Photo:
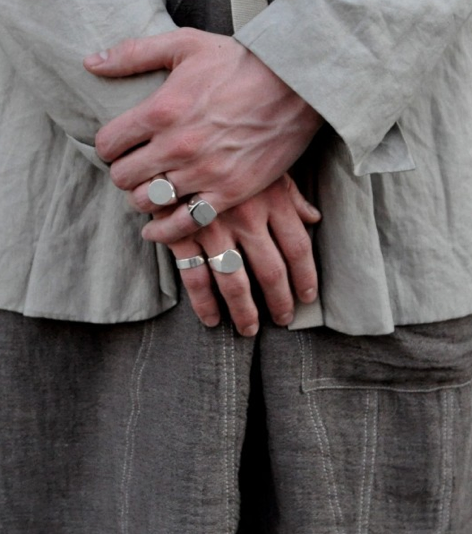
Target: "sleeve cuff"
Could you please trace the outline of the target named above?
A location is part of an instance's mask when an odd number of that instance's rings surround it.
[[[347,13],[334,15],[328,0],[277,0],[234,34],[234,38],[253,53],[318,112],[327,121],[346,144],[351,156],[353,172],[358,176],[378,172],[394,172],[412,170],[415,165],[403,134],[397,121],[413,89],[395,80],[386,58],[378,57],[373,59],[374,51],[368,48],[358,35],[352,34],[347,26]],[[379,38],[378,27],[372,40]],[[372,49],[378,42],[371,42]]]

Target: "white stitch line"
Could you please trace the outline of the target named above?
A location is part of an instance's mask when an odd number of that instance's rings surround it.
[[[376,459],[378,440],[378,426],[377,419],[378,421],[379,399],[379,392],[374,392],[375,405],[374,403],[375,408],[373,411],[373,429],[372,438],[371,461],[370,480],[369,478],[367,497],[365,511],[366,523],[366,527],[365,532],[367,533],[369,528],[370,518],[370,512],[373,489],[374,476]]]
[[[234,334],[233,324],[230,325],[231,346],[230,358],[231,364],[232,383],[231,398],[232,404],[231,408],[232,412],[231,416],[232,422],[232,431],[231,440],[229,440],[231,455],[230,473],[232,473],[231,480],[231,486],[230,491],[234,492],[236,487],[235,457],[236,453],[235,449],[236,445],[236,403],[236,370],[235,357]],[[231,513],[230,504],[229,502],[228,505],[229,513]],[[238,499],[234,499],[233,507],[237,500]]]
[[[301,333],[298,330],[297,334],[297,338],[299,346],[300,351],[302,355],[302,389],[303,391],[305,387],[306,369],[306,360],[305,356],[304,345]]]
[[[224,388],[223,421],[224,425],[223,442],[224,452],[225,474],[226,504],[226,530],[228,534],[230,534],[230,513],[229,506],[230,492],[229,471],[228,444],[227,433],[228,435],[228,420],[227,416],[228,400],[228,386],[227,371],[226,348],[226,329],[224,324],[222,324],[223,350],[223,366]]]
[[[472,379],[459,384],[449,384],[442,386],[433,387],[425,389],[405,389],[393,387],[377,385],[373,386],[338,385],[318,386],[309,386],[306,392],[316,391],[349,389],[353,390],[357,390],[391,391],[399,393],[419,393],[421,394],[461,388],[472,384]],[[331,378],[322,378],[310,380],[309,382],[325,380],[335,380]]]
[[[366,396],[366,405],[364,415],[364,443],[362,463],[362,475],[360,495],[360,499],[358,511],[358,534],[362,534],[363,519],[364,509],[364,499],[366,476],[367,453],[368,443],[368,419],[370,404],[370,395],[369,392]]]
[[[121,486],[122,499],[121,516],[120,524],[122,534],[128,534],[129,490],[129,484],[131,476],[132,465],[134,457],[135,437],[136,429],[139,418],[141,408],[140,403],[140,388],[142,375],[149,353],[152,342],[154,330],[154,323],[151,322],[150,326],[146,323],[142,343],[135,361],[132,372],[130,382],[131,411],[128,420],[126,429],[125,450]],[[141,365],[138,372],[139,363]]]
[[[331,454],[329,440],[327,434],[326,429],[324,425],[317,405],[315,400],[313,398],[313,405],[317,415],[319,422],[326,444],[328,464],[329,468],[328,472],[329,472],[336,506],[339,516],[341,524],[344,524],[344,519],[338,496],[335,476],[333,466],[331,460]],[[341,531],[344,532],[344,529]]]
[[[332,488],[325,458],[325,448],[313,410],[315,402],[313,395],[309,394],[308,399],[309,412],[310,414],[320,450],[325,482],[328,490],[328,497],[331,511],[333,518],[334,525],[337,534],[339,534],[338,522],[337,521],[336,512],[334,508],[333,501],[331,494]],[[299,333],[299,343],[302,354],[302,362],[306,357],[305,346],[302,333]]]
[[[444,521],[444,501],[446,482],[446,468],[447,460],[446,456],[447,430],[447,414],[448,406],[446,393],[441,393],[442,418],[443,417],[441,432],[442,442],[441,450],[442,454],[441,471],[441,476],[442,478],[440,492],[439,513],[438,530],[438,534],[442,534]]]
[[[316,401],[313,399],[315,409],[317,413],[320,426],[325,438],[327,448],[329,472],[331,477],[332,485],[336,506],[338,511],[341,524],[344,524],[344,519],[338,495],[335,475],[333,466],[331,460],[331,454],[329,441],[327,433],[320,413]],[[312,337],[308,334],[306,334],[308,339],[309,351],[310,355],[314,355],[313,345],[312,341]],[[309,360],[312,361],[312,358]]]
[[[320,449],[325,482],[329,493],[330,489],[330,483],[329,479],[328,472],[325,460],[325,452],[323,444],[321,437],[315,418],[313,411],[312,402],[312,395],[309,395],[309,408],[310,414],[313,424],[317,438]],[[336,530],[336,533],[339,534],[339,530],[337,524],[337,519],[336,514],[332,500],[331,496],[332,495],[328,494],[329,503],[333,518],[334,525]]]
[[[448,472],[447,486],[444,497],[446,508],[446,513],[444,517],[443,531],[447,532],[450,521],[450,514],[452,502],[453,468],[453,433],[454,411],[454,401],[453,392],[449,391],[447,394],[449,409],[449,417],[447,446]]]

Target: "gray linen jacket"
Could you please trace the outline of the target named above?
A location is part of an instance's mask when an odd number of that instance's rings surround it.
[[[436,321],[472,314],[472,2],[465,0],[277,0],[236,31],[235,38],[250,49],[330,123],[316,138],[316,196],[324,218],[316,233],[315,246],[321,282],[320,299],[312,306],[299,306],[293,328],[324,325],[352,335],[390,333],[395,325]],[[42,0],[0,0],[0,206],[3,224],[0,234],[0,307],[27,315],[94,322],[115,322],[145,319],[167,310],[177,302],[177,287],[168,250],[142,241],[139,232],[147,218],[126,208],[122,193],[114,188],[92,146],[97,128],[147,96],[165,80],[165,72],[119,80],[96,79],[82,69],[82,57],[126,38],[157,34],[175,29],[162,0]],[[235,17],[245,18],[235,7]]]

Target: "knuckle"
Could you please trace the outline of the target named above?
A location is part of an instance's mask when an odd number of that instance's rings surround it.
[[[117,163],[113,163],[110,168],[110,175],[111,179],[115,186],[120,189],[125,190],[129,189],[128,177],[123,171],[122,166]]]
[[[185,286],[189,292],[195,295],[201,294],[208,290],[209,288],[208,282],[207,278],[198,273],[194,272],[192,268],[186,273],[182,275],[183,282]],[[194,302],[194,306],[206,306],[210,299],[207,297],[201,297]]]
[[[244,302],[245,298],[250,294],[248,287],[245,281],[237,279],[226,282],[221,282],[219,285],[221,291],[223,295],[229,304],[231,302],[235,303],[240,302]]]
[[[280,297],[275,300],[270,302],[269,307],[272,314],[278,316],[289,312],[293,310],[293,301],[292,296],[288,295],[284,297]]]
[[[169,95],[160,93],[153,101],[148,111],[148,119],[151,125],[157,125],[169,127],[174,124],[185,114],[187,103],[183,98],[179,98],[173,95]]]
[[[261,285],[271,287],[279,284],[284,281],[287,277],[287,273],[286,269],[284,265],[279,265],[264,271],[260,273],[259,277],[259,281]]]
[[[305,234],[297,240],[291,243],[287,248],[285,252],[286,259],[291,262],[296,261],[302,258],[312,254],[312,245],[309,235]]]
[[[235,180],[229,180],[225,185],[225,197],[229,205],[233,205],[237,204],[241,201],[243,188],[242,188],[240,183]],[[246,221],[250,222],[253,218],[254,212],[248,205],[247,210],[243,210],[243,214]],[[222,179],[226,176],[229,176],[223,174]],[[219,182],[221,183],[221,179]]]
[[[195,135],[183,133],[175,143],[173,149],[176,157],[180,159],[187,160],[193,158],[197,152],[200,145],[200,141]]]
[[[204,298],[192,299],[192,307],[196,314],[200,317],[204,317],[205,315],[215,313],[215,309],[214,300],[212,296],[202,297]]]
[[[96,151],[100,158],[107,162],[110,159],[111,149],[110,143],[108,137],[107,131],[103,129],[98,131],[95,137],[95,145]]]
[[[140,194],[132,193],[128,193],[127,198],[128,204],[136,211],[143,213],[152,213],[155,207],[150,203],[148,199]]]
[[[189,27],[185,27],[180,29],[176,32],[179,39],[181,39],[181,42],[184,46],[194,50],[199,43],[199,35],[198,30]]]
[[[117,46],[117,50],[123,59],[123,64],[127,64],[135,55],[137,44],[136,40],[132,38],[128,38],[121,41]]]

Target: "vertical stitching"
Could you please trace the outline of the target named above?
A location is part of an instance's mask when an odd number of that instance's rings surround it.
[[[335,508],[333,502],[333,494],[342,522],[342,514],[338,498],[330,457],[329,443],[321,419],[314,397],[314,393],[308,393],[308,400],[309,412],[312,421],[320,450],[323,470],[325,482],[328,490],[328,497],[335,528],[337,534],[339,534],[338,522]],[[304,337],[302,333],[297,336],[302,356],[302,376],[304,375],[305,369],[306,355]],[[320,426],[324,431],[324,435],[326,442],[326,449],[320,431]],[[311,350],[312,348],[311,339],[308,335],[308,340]],[[327,463],[329,463],[329,470]],[[314,411],[316,411],[316,417]]]
[[[360,499],[358,511],[358,534],[362,534],[362,530],[364,519],[363,517],[364,513],[364,499],[366,478],[367,464],[368,434],[368,426],[369,420],[368,420],[370,404],[370,393],[367,393],[366,398],[366,405],[364,415],[364,442],[362,462],[362,474],[360,494]]]
[[[365,518],[366,523],[365,530],[366,534],[368,532],[370,520],[370,511],[372,498],[375,467],[378,441],[378,424],[379,402],[379,394],[376,390],[374,393],[374,410],[372,411],[373,419],[372,445],[371,452],[371,467],[370,472],[365,510]]]
[[[336,481],[333,466],[331,460],[331,454],[329,441],[326,430],[325,426],[324,426],[318,406],[313,396],[309,395],[312,399],[313,403],[313,407],[315,411],[323,437],[325,441],[326,446],[327,460],[328,470],[330,481],[330,490],[334,496],[334,500],[341,525],[344,521],[343,515],[338,496]],[[339,531],[336,524],[336,532],[340,532]],[[344,529],[341,531],[344,532]]]
[[[441,485],[439,493],[439,504],[438,525],[437,534],[442,534],[443,529],[444,499],[444,495],[446,482],[446,478],[445,474],[446,470],[446,455],[445,451],[446,445],[446,426],[447,420],[446,416],[447,408],[447,398],[445,392],[441,392],[440,396],[441,402],[441,413],[442,417],[441,426],[441,453],[442,457],[441,462]]]
[[[149,322],[145,324],[145,329],[142,342],[133,367],[130,380],[130,387],[131,409],[126,428],[125,437],[125,449],[122,473],[121,489],[122,499],[120,525],[122,534],[128,534],[129,492],[129,485],[131,478],[135,448],[135,438],[137,425],[141,411],[140,394],[141,380],[150,350],[154,333],[154,322]]]
[[[444,490],[441,516],[442,519],[441,532],[445,533],[447,532],[450,520],[450,512],[452,501],[452,488],[453,466],[453,449],[452,445],[453,435],[453,423],[454,419],[453,406],[454,401],[453,392],[449,391],[445,393],[447,412],[445,439],[446,438],[444,454],[445,461],[444,466]]]
[[[302,357],[302,378],[301,376],[302,389],[303,391],[304,387],[306,378],[306,357],[304,347],[304,343],[302,335],[298,330],[297,332],[297,337],[300,353],[301,351]]]
[[[231,347],[230,354],[231,389],[229,400],[231,400],[231,406],[228,405],[228,409],[232,411],[230,412],[231,422],[231,435],[228,435],[228,446],[230,453],[230,463],[229,467],[231,475],[228,499],[228,510],[229,522],[231,522],[231,496],[233,493],[233,508],[236,501],[234,495],[236,484],[235,459],[236,453],[235,449],[236,443],[235,444],[236,436],[236,371],[235,356],[234,333],[233,325],[231,323],[230,328]]]
[[[227,365],[226,342],[226,328],[223,322],[222,324],[223,358],[223,371],[224,389],[223,418],[223,437],[224,459],[226,501],[225,520],[226,518],[226,530],[228,534],[230,533],[230,518],[229,501],[230,495],[229,466],[228,449],[227,445],[228,441],[227,437],[228,435],[228,417],[227,413],[228,405],[228,386]]]

